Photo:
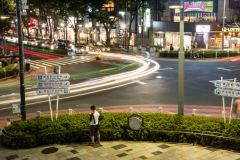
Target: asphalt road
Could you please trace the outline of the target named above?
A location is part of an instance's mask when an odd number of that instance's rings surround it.
[[[70,108],[75,109],[84,108],[88,108],[91,103],[99,107],[104,107],[107,111],[108,107],[116,106],[145,105],[145,107],[153,105],[165,106],[170,105],[176,105],[178,102],[178,97],[177,93],[178,87],[178,64],[176,59],[155,59],[161,66],[158,72],[142,78],[140,79],[136,79],[138,82],[122,87],[101,92],[84,95],[78,94],[71,98],[65,99],[60,99],[59,104],[59,109],[66,110]],[[217,60],[185,60],[185,100],[184,104],[189,106],[196,105],[208,107],[213,106],[222,106],[222,97],[214,95],[214,84],[210,81],[220,80],[221,76],[225,79],[232,79],[237,78],[238,81],[240,78],[239,72],[240,68],[239,60],[233,62],[229,60]],[[45,102],[25,106],[28,113],[39,111],[49,111],[48,101],[46,98]],[[10,109],[0,111],[0,116],[6,116],[12,114]],[[229,107],[231,98],[225,98],[226,106]],[[56,103],[54,99],[51,103],[55,106]],[[87,67],[88,63],[84,65]]]

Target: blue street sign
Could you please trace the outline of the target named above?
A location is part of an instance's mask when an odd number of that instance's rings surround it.
[[[49,88],[54,87],[52,88],[61,87],[66,87],[70,86],[70,82],[68,81],[60,81],[56,82],[52,81],[53,82],[37,82],[37,87],[40,88]]]
[[[37,75],[36,79],[37,77],[37,80],[45,81],[48,80],[68,80],[70,77],[70,75],[66,73],[64,74],[41,74]]]
[[[38,95],[48,95],[53,94],[57,95],[62,94],[66,94],[70,93],[70,89],[68,88],[60,88],[56,89],[40,89],[36,91]]]
[[[216,88],[214,91],[215,95],[223,96],[228,97],[240,97],[240,91],[235,91],[230,89],[226,89]]]

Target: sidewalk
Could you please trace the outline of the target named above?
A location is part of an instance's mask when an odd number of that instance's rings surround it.
[[[189,144],[179,143],[155,142],[148,142],[122,141],[105,141],[90,147],[87,143],[78,143],[60,144],[56,144],[28,149],[16,149],[18,150],[3,148],[5,147],[0,146],[0,159],[2,160],[6,159],[7,160],[115,160],[119,159],[128,160],[140,160],[144,159],[149,160],[240,160],[240,153],[219,149],[212,148]]]

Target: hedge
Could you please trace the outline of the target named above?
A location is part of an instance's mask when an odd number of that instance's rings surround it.
[[[205,51],[199,50],[196,52],[204,58],[213,58],[228,57],[238,56],[238,53],[235,51],[213,51],[209,50]],[[180,51],[175,50],[173,51],[163,51],[159,53],[159,57],[169,57],[173,58],[178,57],[178,52]],[[192,51],[185,51],[185,58],[190,58],[191,52]],[[217,54],[217,57],[216,56]]]
[[[8,66],[4,67],[6,70],[6,77],[13,76],[14,74],[13,69],[12,71],[12,66],[13,68],[14,64],[9,64]],[[0,67],[0,79],[3,78],[5,78],[5,72],[3,71],[3,67]]]
[[[132,114],[128,113],[105,113],[105,118],[102,122],[102,127],[110,129],[108,130],[101,129],[101,140],[123,140],[146,141],[158,141],[190,143],[192,140],[191,134],[171,133],[156,133],[152,130],[159,130],[167,128],[171,130],[180,130],[185,129],[194,130],[198,130],[222,133],[229,138],[225,139],[223,138],[203,136],[195,136],[195,140],[201,145],[208,146],[231,149],[238,151],[240,151],[239,141],[240,131],[240,121],[234,118],[231,123],[223,123],[223,118],[187,116],[173,115],[168,115],[157,113],[141,113],[141,116],[144,117],[144,126],[139,129],[141,130],[133,131],[128,127],[127,118]],[[14,122],[9,126],[5,127],[2,132],[4,133],[1,137],[2,144],[8,147],[15,148],[27,148],[50,144],[81,141],[91,141],[88,134],[89,120],[89,114],[81,113],[83,114],[67,115],[60,115],[57,120],[51,121],[49,116],[30,119],[25,121],[18,121]],[[232,140],[231,137],[235,137]],[[116,129],[112,131],[111,129]]]

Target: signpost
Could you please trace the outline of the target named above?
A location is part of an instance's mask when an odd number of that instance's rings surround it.
[[[66,87],[69,87],[71,82],[67,81],[70,77],[70,75],[66,73],[64,74],[60,74],[60,66],[58,67],[59,69],[58,74],[47,74],[46,66],[45,69],[45,74],[41,74],[37,75],[36,79],[38,80],[37,85],[37,86],[39,89],[35,92],[39,95],[48,95],[51,118],[53,121],[52,113],[51,100],[50,95],[57,95],[56,114],[56,120],[58,116],[58,109],[59,95],[65,95],[69,93],[70,93],[70,89]]]
[[[222,97],[223,104],[223,108],[224,116],[223,114],[225,124],[226,122],[226,116],[225,105],[225,101],[224,97],[232,97],[231,103],[230,116],[229,123],[230,123],[232,118],[232,114],[233,104],[234,98],[240,98],[240,82],[236,82],[236,78],[234,78],[234,82],[230,81],[223,80],[223,77],[221,77],[221,80],[218,80],[214,82],[214,86],[217,87],[214,91],[215,95],[223,96]]]

